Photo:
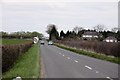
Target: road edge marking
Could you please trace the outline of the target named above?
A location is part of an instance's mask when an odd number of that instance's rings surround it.
[[[45,66],[43,60],[42,56],[41,58],[40,56],[41,60],[40,58],[41,61],[40,62],[41,67],[40,71],[41,69],[40,73],[41,75],[40,74],[41,78],[45,78],[46,76],[45,70]]]

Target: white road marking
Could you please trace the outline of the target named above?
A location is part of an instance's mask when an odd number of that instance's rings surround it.
[[[78,55],[80,54],[75,54]]]
[[[108,78],[106,79],[113,80],[113,79],[109,77],[105,77]]]
[[[70,59],[70,57],[67,57],[67,59]]]
[[[85,67],[91,70],[92,70],[92,68],[86,65]]]
[[[96,73],[99,73],[99,71],[96,71]]]
[[[79,62],[77,60],[73,60],[77,63]]]
[[[63,56],[65,56],[64,54]]]

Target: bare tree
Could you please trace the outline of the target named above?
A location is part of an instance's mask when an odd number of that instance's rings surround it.
[[[77,26],[73,28],[73,30],[77,35],[79,31],[83,30],[83,27],[79,27]]]
[[[113,32],[117,32],[119,28],[117,27],[115,27],[110,30]]]
[[[100,25],[100,24],[92,28],[98,32],[100,31],[104,31],[106,29],[104,25]]]

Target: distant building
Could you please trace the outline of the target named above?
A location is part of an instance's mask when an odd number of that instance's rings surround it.
[[[102,35],[100,33],[91,31],[87,31],[86,33],[85,31],[83,35],[82,33],[82,39],[85,40],[96,40],[102,37]]]
[[[102,41],[109,42],[117,42],[117,39],[115,37],[111,36],[108,37]]]

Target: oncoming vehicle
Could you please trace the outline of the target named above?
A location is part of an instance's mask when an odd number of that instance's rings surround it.
[[[49,40],[48,45],[53,45],[53,43],[54,42],[50,41]]]
[[[41,45],[44,45],[45,43],[42,39],[40,42]]]

